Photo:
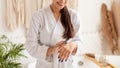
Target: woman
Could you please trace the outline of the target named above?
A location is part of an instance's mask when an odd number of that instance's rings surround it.
[[[79,54],[80,40],[79,34],[80,22],[78,14],[74,11],[70,9],[68,10],[66,6],[67,0],[53,0],[52,4],[48,7],[44,9],[38,11],[34,13],[31,20],[30,27],[26,43],[26,48],[31,55],[37,59],[37,68],[73,68],[72,63],[73,63],[73,59],[72,56],[76,54]]]

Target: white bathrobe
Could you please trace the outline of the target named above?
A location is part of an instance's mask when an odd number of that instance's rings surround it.
[[[52,61],[50,62],[46,60],[46,54],[47,50],[50,46],[54,46],[57,43],[61,41],[62,41],[66,40],[62,38],[64,30],[64,29],[61,23],[60,19],[60,17],[58,21],[56,21],[52,12],[50,6],[46,8],[38,11],[33,14],[30,24],[29,32],[27,36],[27,40],[25,46],[27,50],[30,54],[32,56],[36,58],[37,60],[37,66],[35,67],[40,68],[74,68],[72,64],[73,62],[72,54],[67,61],[68,62],[63,61],[62,64],[60,61],[59,63],[58,56],[57,52],[52,58]],[[75,30],[75,36],[67,41],[68,43],[74,41],[72,42],[76,42],[78,45],[77,51],[76,54],[80,54],[80,49],[81,45],[79,44],[81,44],[79,31],[80,27],[80,22],[79,15],[73,10],[69,9],[69,11],[71,18],[72,23]]]

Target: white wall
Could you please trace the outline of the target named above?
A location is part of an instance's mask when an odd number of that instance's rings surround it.
[[[100,17],[101,5],[102,3],[106,3],[109,9],[110,9],[111,1],[112,0],[79,0],[79,10],[78,10],[81,17],[82,17],[82,21],[85,23],[82,23],[82,27],[81,25],[83,32],[93,32],[98,31],[98,27],[100,23]],[[86,28],[87,27],[89,28]]]
[[[84,53],[85,52],[90,52],[98,54],[104,54],[102,53],[106,52],[109,53],[109,49],[107,50],[102,48],[102,46],[101,48],[102,42],[100,38],[99,32],[98,32],[100,24],[100,9],[101,5],[103,2],[107,4],[108,6],[109,7],[110,7],[111,1],[109,0],[79,0],[79,8],[78,10],[81,17],[81,34],[83,42],[82,52]],[[1,14],[5,13],[4,12],[5,7],[4,0],[0,0],[0,36],[1,34],[5,34],[8,35],[11,39],[12,37],[13,41],[18,42],[24,42],[25,37],[24,39],[25,33],[23,32],[25,32],[23,27],[22,26],[17,29],[13,32],[9,32],[6,27],[5,24],[4,19],[3,21],[2,16],[5,16]],[[106,47],[108,48],[110,47]],[[105,52],[104,49],[105,51],[106,50]]]

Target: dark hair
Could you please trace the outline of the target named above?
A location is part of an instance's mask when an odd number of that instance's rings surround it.
[[[64,39],[65,37],[68,41],[68,39],[73,37],[75,35],[73,25],[72,24],[70,15],[68,10],[66,6],[62,9],[61,9],[60,13],[61,11],[61,22],[65,30],[63,36]]]

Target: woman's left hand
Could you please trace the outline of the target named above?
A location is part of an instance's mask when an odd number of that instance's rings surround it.
[[[75,49],[77,49],[77,47],[76,43],[72,42],[68,44],[64,44],[62,45],[64,46],[60,47],[59,52],[59,56],[58,57],[60,62],[63,62],[64,60],[67,61],[67,60],[71,54],[72,54]]]

